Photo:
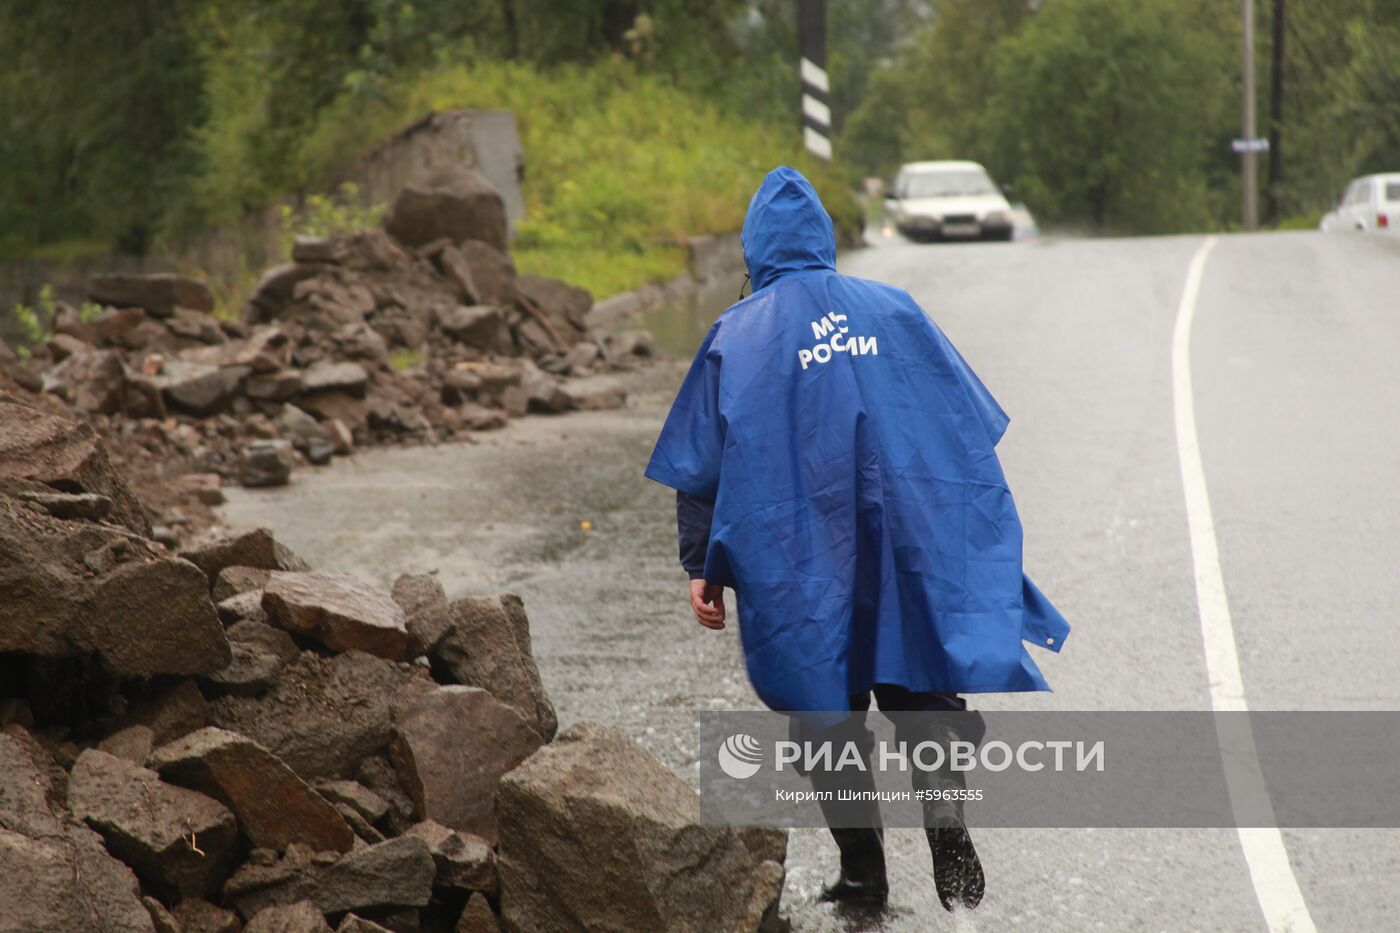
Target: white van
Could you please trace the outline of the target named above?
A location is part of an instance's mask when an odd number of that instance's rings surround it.
[[[983,166],[972,161],[924,161],[905,164],[899,169],[886,202],[886,215],[900,233],[912,240],[967,239],[1011,240],[1015,231],[1012,210],[1003,192],[992,180]]]
[[[1336,207],[1323,217],[1319,226],[1322,231],[1353,231],[1395,233],[1400,232],[1400,173],[1386,173],[1360,177],[1349,183]]]

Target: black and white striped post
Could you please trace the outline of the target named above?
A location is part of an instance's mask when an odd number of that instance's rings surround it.
[[[806,149],[820,159],[829,161],[832,157],[829,82],[826,67],[826,0],[798,0],[798,17],[804,141]]]

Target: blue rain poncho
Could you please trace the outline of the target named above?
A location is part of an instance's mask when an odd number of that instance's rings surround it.
[[[659,483],[715,503],[704,578],[737,591],[739,632],[750,677],[761,700],[776,711],[846,710],[849,696],[883,682],[912,690],[968,693],[1048,690],[1022,639],[1058,652],[1070,626],[1022,572],[1022,528],[995,451],[1009,419],[944,334],[903,290],[837,274],[833,226],[810,183],[797,171],[785,166],[769,173],[750,202],[741,238],[755,292],[720,315],[701,344],[658,439],[645,475]]]

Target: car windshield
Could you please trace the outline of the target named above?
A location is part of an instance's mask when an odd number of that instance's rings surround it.
[[[912,173],[905,179],[903,196],[909,198],[928,198],[993,194],[997,191],[984,171],[970,169],[966,170],[940,171]]]
[[[1385,186],[1385,200],[1388,202],[1400,202],[1400,182],[1388,182]]]

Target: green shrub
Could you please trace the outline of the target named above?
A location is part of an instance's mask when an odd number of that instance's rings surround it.
[[[398,83],[366,81],[327,106],[297,153],[304,184],[315,187],[353,156],[427,111],[460,108],[506,108],[516,112],[527,161],[524,188],[528,208],[512,251],[520,271],[556,276],[589,289],[600,298],[652,281],[664,281],[685,271],[685,240],[690,236],[738,231],[751,195],[766,171],[782,163],[792,164],[812,176],[838,226],[849,233],[859,228],[859,211],[838,170],[814,161],[799,151],[796,125],[772,126],[736,119],[717,107],[626,61],[607,60],[543,70],[527,64],[493,61],[445,62]]]
[[[299,209],[285,203],[279,207],[279,225],[282,236],[281,251],[284,258],[289,259],[296,236],[326,237],[341,233],[346,233],[381,224],[386,207],[382,203],[365,207],[360,204],[358,185],[347,182],[341,185],[337,195],[312,194],[307,197]]]

